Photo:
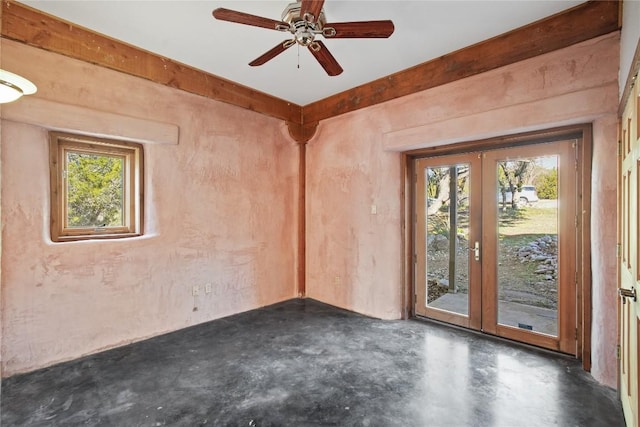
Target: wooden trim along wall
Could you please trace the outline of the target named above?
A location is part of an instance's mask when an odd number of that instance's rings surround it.
[[[583,319],[578,328],[581,338],[581,345],[578,349],[578,354],[581,354],[583,368],[586,372],[591,372],[591,355],[592,313],[591,309],[592,297],[591,252],[591,201],[592,187],[591,183],[592,171],[593,135],[592,125],[585,125],[582,130],[582,143],[579,147],[578,161],[581,168],[580,175],[582,181],[579,184],[581,190],[580,205],[578,209],[578,214],[581,240],[577,249],[581,275],[578,290],[578,296],[581,303],[578,308],[579,319]]]
[[[298,222],[297,265],[297,293],[298,297],[302,298],[306,296],[306,143],[298,143],[299,155],[298,186],[298,195],[297,218]]]
[[[305,106],[300,106],[224,79],[80,27],[11,0],[2,0],[2,23],[0,29],[2,37],[84,61],[216,100],[287,121],[291,137],[300,143],[310,140],[314,134],[319,121],[458,80],[572,45],[620,29],[620,2],[615,0],[589,1],[566,11],[485,41]]]
[[[100,34],[52,16],[14,1],[6,0],[2,2],[2,20],[1,31],[2,37],[124,73],[247,109],[253,111],[294,123],[301,124],[301,107],[297,105],[191,67]]]
[[[396,98],[442,85],[576,44],[620,29],[619,10],[621,3],[616,1],[591,1],[547,18],[405,70],[338,94],[303,107],[304,122],[314,122],[384,102]]]

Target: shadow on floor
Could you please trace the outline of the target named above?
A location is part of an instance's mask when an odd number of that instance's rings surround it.
[[[351,313],[310,300],[295,300],[225,318],[2,381],[2,426],[252,426],[624,426],[624,418],[615,391],[597,384],[576,360],[530,349],[446,326],[417,321],[382,321]]]

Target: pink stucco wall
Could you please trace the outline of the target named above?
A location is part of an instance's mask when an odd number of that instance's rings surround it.
[[[188,326],[295,297],[295,221],[298,150],[279,120],[43,51],[2,40],[2,66],[37,83],[41,125],[12,121],[8,106],[1,126],[2,188],[2,375],[6,376]],[[110,113],[133,118],[116,131],[140,135],[140,123],[148,123],[150,136],[158,133],[154,126],[180,129],[177,143],[145,143],[145,237],[125,240],[51,243],[49,239],[49,197],[47,119],[56,120],[56,127],[64,127],[56,103],[62,108],[79,107],[92,119],[85,130],[78,117],[68,118],[72,128],[89,133],[93,125],[109,130]],[[192,296],[193,285],[200,287],[200,296]],[[204,294],[205,284],[212,284],[212,293]],[[50,115],[41,113],[50,106]]]
[[[297,151],[280,122],[255,113],[7,41],[2,41],[2,66],[31,78],[39,87],[38,97],[44,106],[61,103],[90,111],[91,125],[98,125],[101,112],[136,118],[128,131],[139,136],[141,122],[179,128],[178,144],[146,142],[146,237],[121,241],[54,244],[48,241],[48,173],[46,124],[4,119],[1,126],[2,304],[2,368],[5,376],[286,299],[295,296]],[[307,151],[307,296],[332,304],[385,319],[400,318],[402,307],[402,225],[403,181],[400,151],[566,124],[592,122],[594,129],[592,235],[593,259],[593,299],[592,372],[598,380],[615,387],[616,299],[615,222],[601,206],[615,206],[615,118],[617,106],[618,36],[613,34],[487,73],[322,122]],[[212,283],[213,293],[192,297],[191,286]]]
[[[402,224],[403,182],[400,152],[410,149],[478,139],[575,123],[593,123],[594,131],[592,237],[593,302],[592,373],[596,379],[610,386],[616,386],[615,344],[616,340],[616,267],[615,262],[616,224],[610,210],[615,203],[616,161],[616,117],[618,93],[619,34],[615,33],[561,50],[459,81],[324,121],[307,149],[307,296],[338,306],[383,318],[399,318],[402,306]]]
[[[617,178],[616,174],[617,150],[613,143],[617,141],[617,117],[608,116],[599,120],[594,128],[594,141],[609,141],[609,143],[595,143],[593,148],[592,173],[592,222],[591,227],[592,249],[592,315],[593,319],[592,326],[592,373],[594,377],[613,387],[617,386],[618,365],[616,357],[617,335],[617,267],[616,249],[617,222],[613,216],[613,207],[617,206]]]

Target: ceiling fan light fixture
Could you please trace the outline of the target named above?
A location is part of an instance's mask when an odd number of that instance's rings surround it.
[[[308,29],[304,27],[299,27],[296,31],[294,35],[297,43],[303,46],[309,46],[313,42],[315,38],[315,34]]]
[[[37,90],[36,86],[31,82],[23,77],[13,73],[0,69],[0,103],[7,103],[15,101],[24,95],[29,95],[35,93]]]

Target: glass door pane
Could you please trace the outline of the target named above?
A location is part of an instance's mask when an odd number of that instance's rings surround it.
[[[482,219],[481,215],[482,179],[481,156],[477,153],[418,159],[414,162],[416,175],[415,260],[414,280],[415,292],[415,314],[462,326],[479,329],[481,325],[481,264],[479,254],[475,256],[475,244],[479,244]]]
[[[577,297],[578,259],[577,252],[580,217],[577,212],[578,192],[578,139],[565,139],[471,153],[457,154],[415,160],[414,285],[415,314],[569,354],[576,354],[578,330],[576,321],[578,302]]]
[[[577,141],[570,139],[488,151],[483,154],[483,233],[482,330],[496,335],[571,354],[577,354],[577,326],[576,322],[577,230],[579,219],[577,212]]]
[[[457,164],[450,166],[428,167],[424,169],[426,185],[426,270],[427,291],[425,304],[429,307],[468,316],[469,308],[469,169],[469,164]]]
[[[496,195],[498,206],[497,224],[498,242],[497,254],[498,324],[509,326],[556,337],[558,333],[558,181],[559,160],[557,155],[498,161],[496,167],[497,184]]]

